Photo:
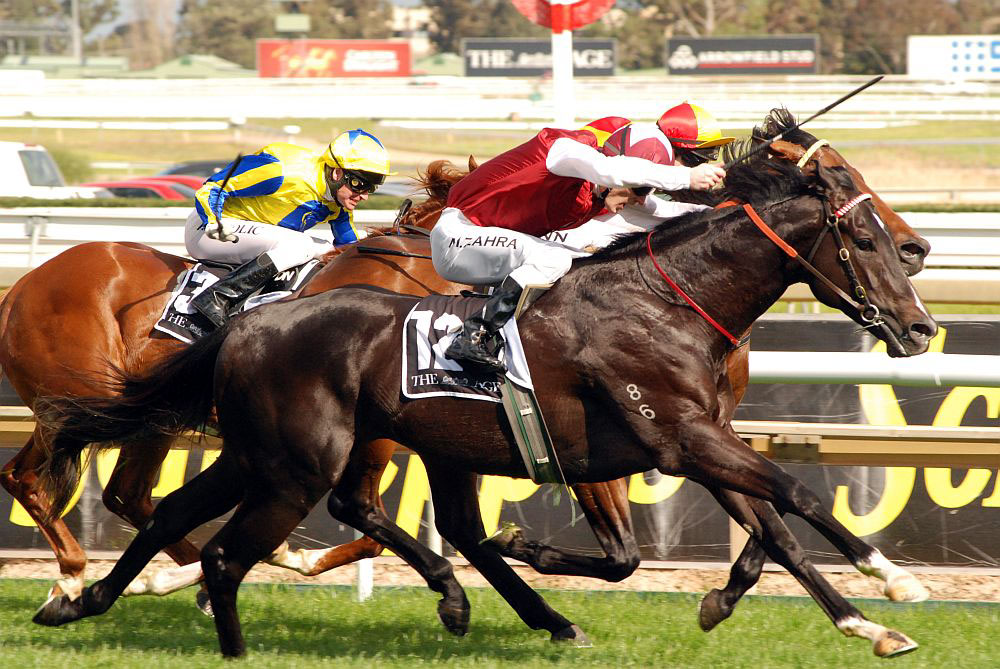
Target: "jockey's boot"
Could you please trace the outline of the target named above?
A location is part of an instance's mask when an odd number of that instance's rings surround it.
[[[265,253],[239,267],[219,281],[211,285],[191,300],[190,305],[214,324],[216,328],[221,328],[227,320],[230,309],[262,286],[279,273],[268,254]]]
[[[445,351],[446,357],[469,364],[482,370],[501,374],[506,372],[506,366],[491,349],[496,349],[499,353],[496,336],[515,311],[523,288],[515,281],[508,276],[488,299],[481,313],[465,320],[462,332],[456,337]]]

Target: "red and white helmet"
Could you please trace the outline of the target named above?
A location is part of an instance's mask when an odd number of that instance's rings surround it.
[[[602,146],[602,151],[605,155],[612,156],[622,155],[641,158],[663,165],[674,165],[674,152],[668,139],[655,124],[647,123],[633,123],[617,130],[609,136]]]

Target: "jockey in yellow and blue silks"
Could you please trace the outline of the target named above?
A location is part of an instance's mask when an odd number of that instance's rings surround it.
[[[272,143],[253,154],[241,157],[234,168],[231,163],[208,179],[196,193],[195,209],[188,218],[185,229],[186,250],[195,258],[242,264],[235,271],[199,294],[190,305],[220,328],[230,309],[280,272],[321,256],[332,248],[327,242],[312,238],[305,231],[324,222],[331,224],[335,244],[355,243],[366,235],[353,226],[353,210],[390,175],[388,153],[378,139],[363,129],[342,133],[320,153],[287,143]]]

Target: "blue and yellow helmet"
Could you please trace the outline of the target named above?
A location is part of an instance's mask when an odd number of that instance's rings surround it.
[[[344,132],[337,136],[329,145],[323,155],[324,163],[333,168],[340,168],[347,170],[365,172],[386,176],[396,174],[391,172],[388,152],[380,141],[373,135],[361,129]]]

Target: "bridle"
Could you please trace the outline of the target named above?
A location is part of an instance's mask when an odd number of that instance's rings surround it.
[[[824,225],[812,245],[808,256],[804,258],[769,226],[749,204],[741,205],[745,212],[761,232],[787,255],[795,259],[808,271],[845,301],[854,307],[865,329],[879,327],[888,341],[901,353],[906,353],[897,337],[884,321],[877,307],[869,300],[867,292],[860,282],[839,228],[839,221],[862,202],[872,199],[870,194],[862,192],[835,210],[826,194],[818,195],[823,207]],[[816,252],[828,233],[832,233],[837,247],[837,256],[855,297],[849,295],[811,264]],[[748,341],[748,337],[737,339],[690,298],[665,272],[658,263],[652,249],[651,241],[653,230],[647,236],[647,250],[655,268],[664,280],[698,313],[729,340],[734,347],[740,347]]]

